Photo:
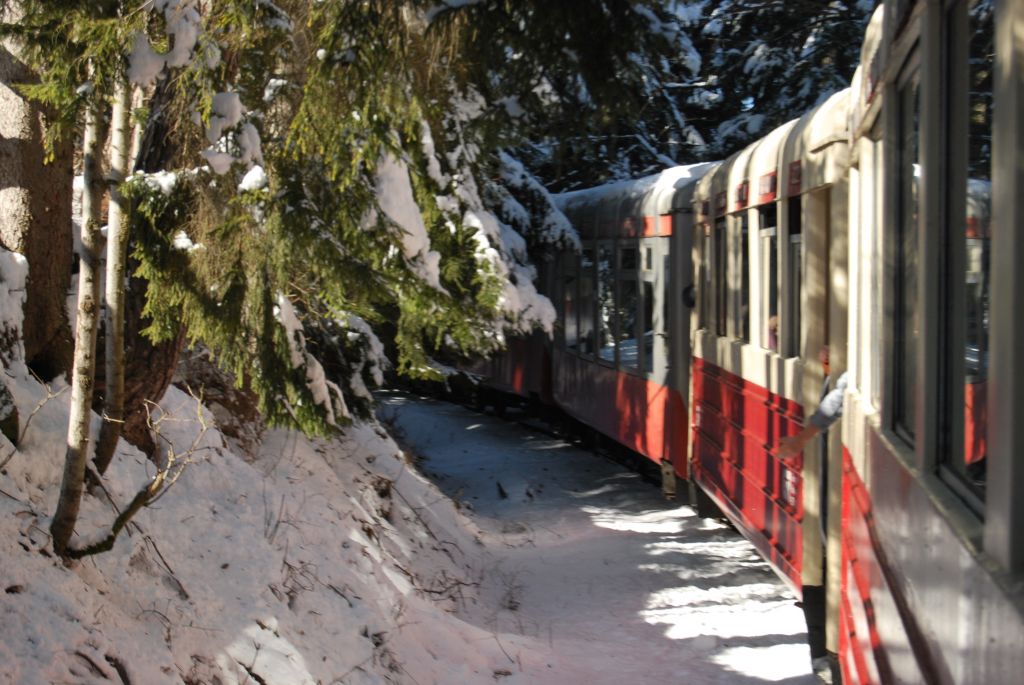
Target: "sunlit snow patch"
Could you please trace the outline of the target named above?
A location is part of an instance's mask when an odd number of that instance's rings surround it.
[[[789,681],[806,675],[809,656],[808,647],[801,641],[760,647],[742,647],[728,648],[712,657],[713,661],[741,675],[754,678],[759,682],[772,682]]]
[[[272,619],[263,625],[251,625],[226,649],[226,653],[218,658],[218,662],[225,674],[237,673],[244,676],[238,682],[246,682],[250,678],[245,678],[242,669],[253,677],[260,676],[261,682],[282,683],[292,683],[296,685],[313,685],[317,680],[311,675],[303,657],[292,643],[276,633],[276,620]]]
[[[667,625],[665,636],[671,639],[691,639],[703,635],[721,636],[725,639],[732,637],[754,637],[766,635],[801,636],[805,630],[800,612],[791,611],[793,598],[781,596],[779,586],[774,583],[754,583],[738,586],[701,587],[696,583],[659,591],[649,596],[646,609],[641,612],[643,619],[651,625]]]
[[[682,519],[694,516],[692,509],[688,507],[682,507],[667,511],[654,511],[637,514],[629,514],[613,509],[591,507],[582,507],[584,512],[590,514],[593,523],[597,526],[614,530],[644,533],[678,533],[682,531],[684,526]]]

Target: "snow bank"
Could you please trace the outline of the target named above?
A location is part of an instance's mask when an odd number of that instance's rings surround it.
[[[17,358],[23,358],[23,353],[20,333],[22,329],[23,317],[22,307],[26,296],[26,283],[28,275],[28,263],[23,255],[0,248],[0,335],[14,346],[10,351]]]
[[[5,377],[21,417],[24,436],[17,449],[0,435],[0,683],[27,685],[61,682],[204,683],[322,683],[377,684],[401,682],[490,684],[510,663],[501,646],[516,643],[460,620],[452,614],[473,599],[483,567],[479,533],[437,489],[411,468],[405,454],[377,422],[356,423],[341,437],[316,441],[286,430],[266,432],[248,453],[234,452],[214,425],[213,415],[193,398],[173,386],[151,417],[158,444],[187,466],[179,480],[121,534],[112,551],[66,566],[54,557],[48,531],[62,476],[70,392],[62,381],[48,387],[33,378],[21,360],[9,363]],[[121,441],[105,480],[106,497],[85,496],[73,545],[102,536],[118,512],[154,476],[154,466],[141,452]],[[17,325],[26,269],[18,255],[0,252],[0,321]],[[353,315],[348,325],[371,341],[368,362],[384,365],[383,348],[368,325]],[[297,318],[288,306],[279,315],[298,332]],[[93,415],[93,437],[99,430],[99,418]]]
[[[42,403],[20,448],[0,478],[0,657],[3,683],[120,682],[119,669],[134,683],[365,683],[413,682],[488,683],[509,664],[496,635],[458,620],[450,613],[471,599],[478,576],[476,531],[437,490],[409,467],[401,451],[377,423],[358,424],[337,440],[309,440],[289,430],[267,433],[255,454],[232,454],[215,428],[204,433],[195,400],[172,387],[155,419],[165,441],[191,462],[180,480],[155,506],[142,512],[112,551],[65,568],[51,553],[47,531],[60,477],[68,393]],[[136,450],[121,443],[106,486],[121,505],[152,475],[152,465]],[[49,392],[19,368],[12,389],[25,417]],[[90,537],[112,520],[112,506],[87,496],[79,529]]]

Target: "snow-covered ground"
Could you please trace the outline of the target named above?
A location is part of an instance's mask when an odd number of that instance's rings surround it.
[[[420,460],[419,467],[440,485],[442,491],[469,511],[481,534],[487,554],[478,602],[460,609],[459,617],[502,636],[528,636],[534,641],[525,652],[507,647],[510,669],[528,683],[791,683],[813,683],[802,613],[789,592],[744,539],[721,523],[697,518],[692,508],[665,502],[656,486],[615,463],[519,425],[467,411],[461,407],[397,394],[384,399],[381,417]]]
[[[750,547],[728,530],[661,501],[654,487],[610,463],[510,425],[453,406],[385,395],[383,423],[350,427],[343,438],[313,441],[290,431],[268,431],[249,454],[214,428],[204,431],[194,398],[172,387],[158,416],[161,442],[192,461],[179,481],[125,532],[112,551],[65,567],[52,553],[47,532],[63,464],[68,392],[59,386],[46,389],[15,362],[5,372],[25,430],[18,450],[1,438],[0,504],[0,683],[368,684],[603,683],[810,683],[800,612]],[[106,486],[120,508],[154,472],[142,454],[122,443]],[[116,515],[110,501],[87,497],[79,531],[91,537]],[[391,425],[423,460],[409,459],[385,431]],[[438,476],[440,489],[418,473],[417,465]]]

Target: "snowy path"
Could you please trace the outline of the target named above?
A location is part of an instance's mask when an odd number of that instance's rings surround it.
[[[664,501],[656,487],[616,464],[520,426],[443,403],[395,394],[384,396],[381,415],[422,459],[420,467],[449,496],[470,508],[491,558],[482,580],[480,604],[464,608],[459,617],[497,634],[526,636],[545,649],[527,655],[510,646],[510,672],[530,671],[532,683],[643,684],[765,683],[812,684],[802,613],[789,592],[743,539],[722,524],[697,518],[692,509]]]

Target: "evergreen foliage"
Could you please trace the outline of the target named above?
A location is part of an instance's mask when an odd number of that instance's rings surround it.
[[[674,0],[670,2],[567,3],[576,17],[615,15],[620,18],[609,34],[591,33],[586,22],[577,21],[585,36],[595,35],[594,45],[613,54],[622,49],[626,54],[597,62],[607,74],[624,75],[627,85],[611,83],[620,106],[609,108],[588,99],[589,91],[578,81],[551,91],[540,123],[533,122],[525,142],[514,146],[514,154],[550,189],[567,190],[654,173],[672,165],[722,159],[784,122],[797,117],[848,84],[857,65],[864,28],[876,3],[872,0],[716,0]],[[492,56],[501,52],[502,31],[481,30],[489,39],[481,49]],[[571,65],[572,49],[553,40],[553,49],[565,52]],[[483,17],[492,3],[480,3],[477,12]],[[504,48],[505,54],[518,54],[514,45]],[[548,75],[537,69],[537,80]],[[592,6],[589,14],[581,6]]]
[[[367,399],[362,384],[371,383],[384,363],[365,354],[374,329],[391,329],[399,372],[435,376],[431,360],[439,354],[474,355],[501,349],[506,332],[551,326],[553,310],[533,289],[531,260],[551,245],[576,245],[575,233],[549,200],[548,189],[568,189],[724,155],[844,86],[855,65],[861,30],[872,3],[763,0],[682,1],[616,0],[443,2],[424,0],[263,0],[104,0],[100,2],[23,0],[20,19],[3,30],[20,41],[41,79],[23,91],[59,112],[58,134],[79,132],[85,103],[110,101],[115,80],[126,73],[147,95],[136,116],[165,128],[177,151],[168,175],[136,174],[124,189],[133,201],[132,254],[149,286],[147,311],[153,339],[172,339],[182,325],[258,396],[267,418],[318,433],[344,423]]]
[[[722,0],[710,6],[701,33],[707,55],[702,77],[714,94],[715,116],[707,135],[712,156],[726,156],[767,132],[823,102],[833,93],[847,87],[859,62],[861,43],[866,25],[875,3],[870,0]]]

